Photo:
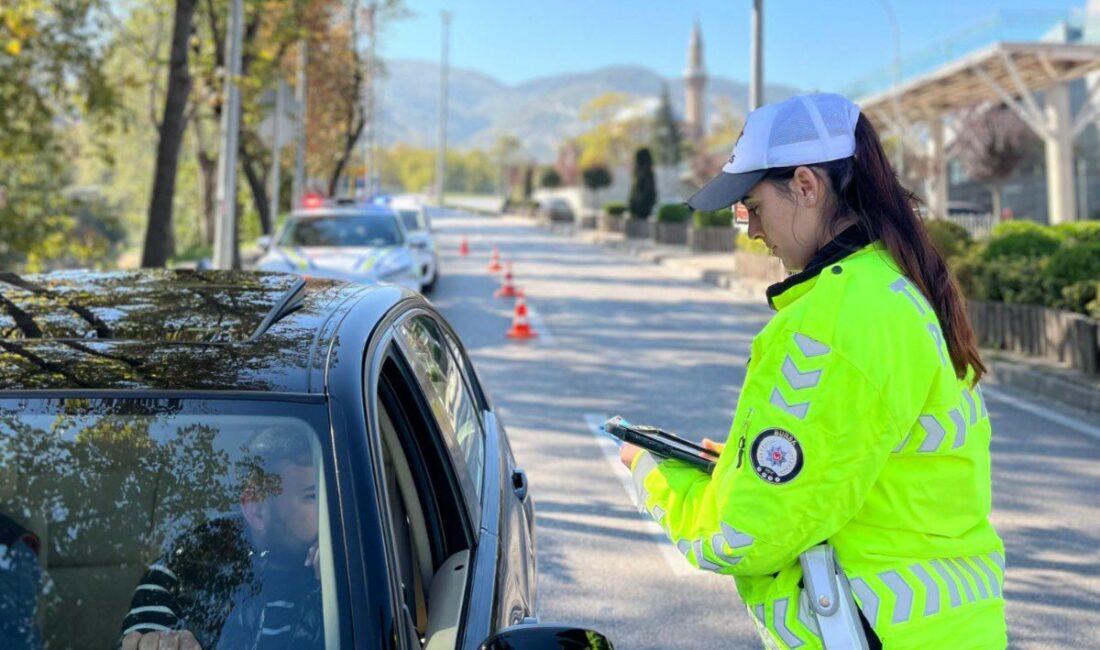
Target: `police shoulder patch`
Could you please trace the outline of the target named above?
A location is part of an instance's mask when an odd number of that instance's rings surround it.
[[[771,484],[781,484],[793,480],[801,471],[803,464],[803,455],[800,444],[792,433],[777,428],[771,428],[759,433],[751,445],[750,458],[753,469],[760,478]]]

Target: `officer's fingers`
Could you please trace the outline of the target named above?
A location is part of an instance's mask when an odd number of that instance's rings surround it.
[[[138,646],[138,650],[159,650],[160,633],[147,633],[142,635]]]
[[[726,444],[722,443],[716,442],[708,438],[704,438],[702,442],[702,446],[706,449],[716,452],[720,454],[723,450]]]
[[[201,646],[190,631],[185,630],[179,633],[179,650],[202,650]]]
[[[139,642],[142,637],[142,633],[134,631],[128,634],[122,639],[121,650],[138,650],[138,646]]]

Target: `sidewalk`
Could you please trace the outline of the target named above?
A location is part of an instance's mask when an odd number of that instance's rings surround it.
[[[765,304],[765,291],[768,285],[760,282],[747,282],[737,278],[733,256],[727,253],[692,253],[682,246],[656,245],[651,240],[625,239],[621,233],[610,233],[578,229],[574,226],[536,222],[540,226],[562,236],[573,237],[590,244],[622,252],[644,261],[671,269],[681,276],[701,281],[733,292],[738,299]],[[1100,417],[1100,378],[1038,360],[988,349],[982,352],[989,370],[984,381],[994,386],[1004,386],[1051,403],[1058,409],[1064,409],[1085,419],[1095,421]],[[532,218],[512,215],[517,219],[533,222]]]

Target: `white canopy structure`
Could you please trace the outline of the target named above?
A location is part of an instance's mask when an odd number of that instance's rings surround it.
[[[1068,83],[1100,70],[1100,45],[1037,42],[1027,43],[1007,43],[1001,42],[976,52],[890,90],[858,100],[861,110],[880,128],[898,135],[904,146],[919,152],[930,164],[931,172],[926,180],[926,198],[931,214],[945,215],[947,186],[944,117],[958,110],[986,102],[1000,102],[1012,109],[1045,142],[1049,216],[1051,223],[1078,220],[1073,167],[1073,141],[1080,132],[1100,115],[1100,83],[1091,87],[1087,101],[1075,115],[1071,115]],[[927,129],[926,143],[918,140],[914,127],[923,122]],[[1034,95],[1043,92],[1043,105],[1039,106]]]

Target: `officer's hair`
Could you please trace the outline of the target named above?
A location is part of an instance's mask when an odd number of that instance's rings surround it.
[[[962,294],[942,257],[934,247],[915,208],[919,200],[901,185],[869,120],[860,115],[855,130],[855,156],[810,167],[827,177],[832,190],[832,224],[849,217],[874,240],[881,240],[903,272],[920,290],[933,307],[941,325],[956,375],[962,380],[972,371],[971,380],[976,384],[987,370],[981,358]],[[792,194],[787,184],[798,167],[770,169],[765,178],[786,195]]]

